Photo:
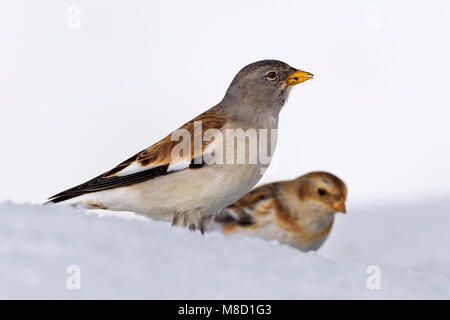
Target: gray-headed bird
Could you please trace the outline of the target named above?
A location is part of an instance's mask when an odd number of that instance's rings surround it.
[[[263,60],[249,65],[240,70],[231,83],[222,101],[179,128],[160,141],[133,156],[112,169],[82,184],[57,194],[49,198],[49,202],[54,203],[64,202],[85,207],[134,212],[190,228],[203,230],[206,221],[210,220],[213,215],[249,192],[260,179],[264,170],[268,165],[276,143],[276,136],[267,133],[278,128],[279,113],[287,99],[291,87],[312,78],[312,74],[291,67],[287,64],[276,60]],[[272,148],[264,155],[270,159],[262,163],[260,155],[265,153],[253,148],[252,141],[258,148],[263,141],[268,141]]]

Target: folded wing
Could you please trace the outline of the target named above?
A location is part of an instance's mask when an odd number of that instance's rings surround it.
[[[243,225],[250,225],[254,224],[255,220],[252,214],[253,211],[261,202],[274,197],[277,189],[275,184],[267,184],[254,189],[216,215],[215,221],[219,223]]]
[[[112,169],[84,183],[55,195],[49,198],[49,202],[56,203],[86,194],[116,188],[123,187],[142,182],[189,168],[198,168],[202,166],[203,162],[194,161],[202,156],[208,142],[204,142],[202,138],[205,131],[209,129],[221,129],[226,122],[226,118],[223,112],[216,108],[212,108],[195,118],[178,129],[179,131],[175,131],[157,143],[133,156]],[[191,140],[190,147],[190,153],[184,154],[173,154],[173,150],[179,143],[183,143],[184,138],[189,136]],[[197,152],[194,147],[194,130],[202,133],[202,137],[195,137],[195,139],[201,139],[202,145]]]

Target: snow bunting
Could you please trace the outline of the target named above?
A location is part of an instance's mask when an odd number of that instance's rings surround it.
[[[332,228],[335,212],[346,212],[345,205],[347,190],[345,183],[334,175],[326,172],[312,172],[293,180],[271,183],[258,187],[219,213],[215,219],[216,223],[210,226],[211,230],[221,230],[225,235],[236,234],[243,234],[263,238],[269,240],[275,240],[292,246],[304,251],[317,250],[327,238]]]
[[[292,68],[286,63],[275,60],[263,60],[249,65],[240,70],[231,83],[221,102],[182,126],[157,143],[131,157],[114,168],[82,184],[48,198],[51,203],[65,202],[90,208],[98,208],[122,211],[130,211],[146,215],[158,220],[170,221],[174,225],[187,226],[192,229],[200,228],[203,232],[203,226],[214,214],[235,201],[251,190],[261,177],[264,168],[268,166],[276,141],[276,134],[267,134],[277,129],[279,113],[285,102],[292,86],[313,78],[312,74]],[[261,157],[254,159],[255,155],[261,154],[250,145],[268,140],[270,147],[268,157],[262,162]],[[241,140],[235,145],[235,139]]]

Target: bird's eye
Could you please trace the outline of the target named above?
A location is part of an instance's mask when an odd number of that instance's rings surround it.
[[[267,73],[267,78],[271,80],[273,80],[277,77],[277,73],[273,71],[271,71]]]
[[[323,196],[327,193],[325,189],[320,188],[317,190],[319,195]]]

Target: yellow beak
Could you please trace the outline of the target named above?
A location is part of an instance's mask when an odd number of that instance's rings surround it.
[[[295,85],[301,83],[305,81],[313,78],[313,74],[301,70],[297,70],[297,71],[288,77],[287,77],[286,81],[287,85]]]
[[[333,205],[334,210],[336,210],[336,212],[340,212],[345,214],[346,212],[345,201],[343,200],[339,201],[336,201]]]

